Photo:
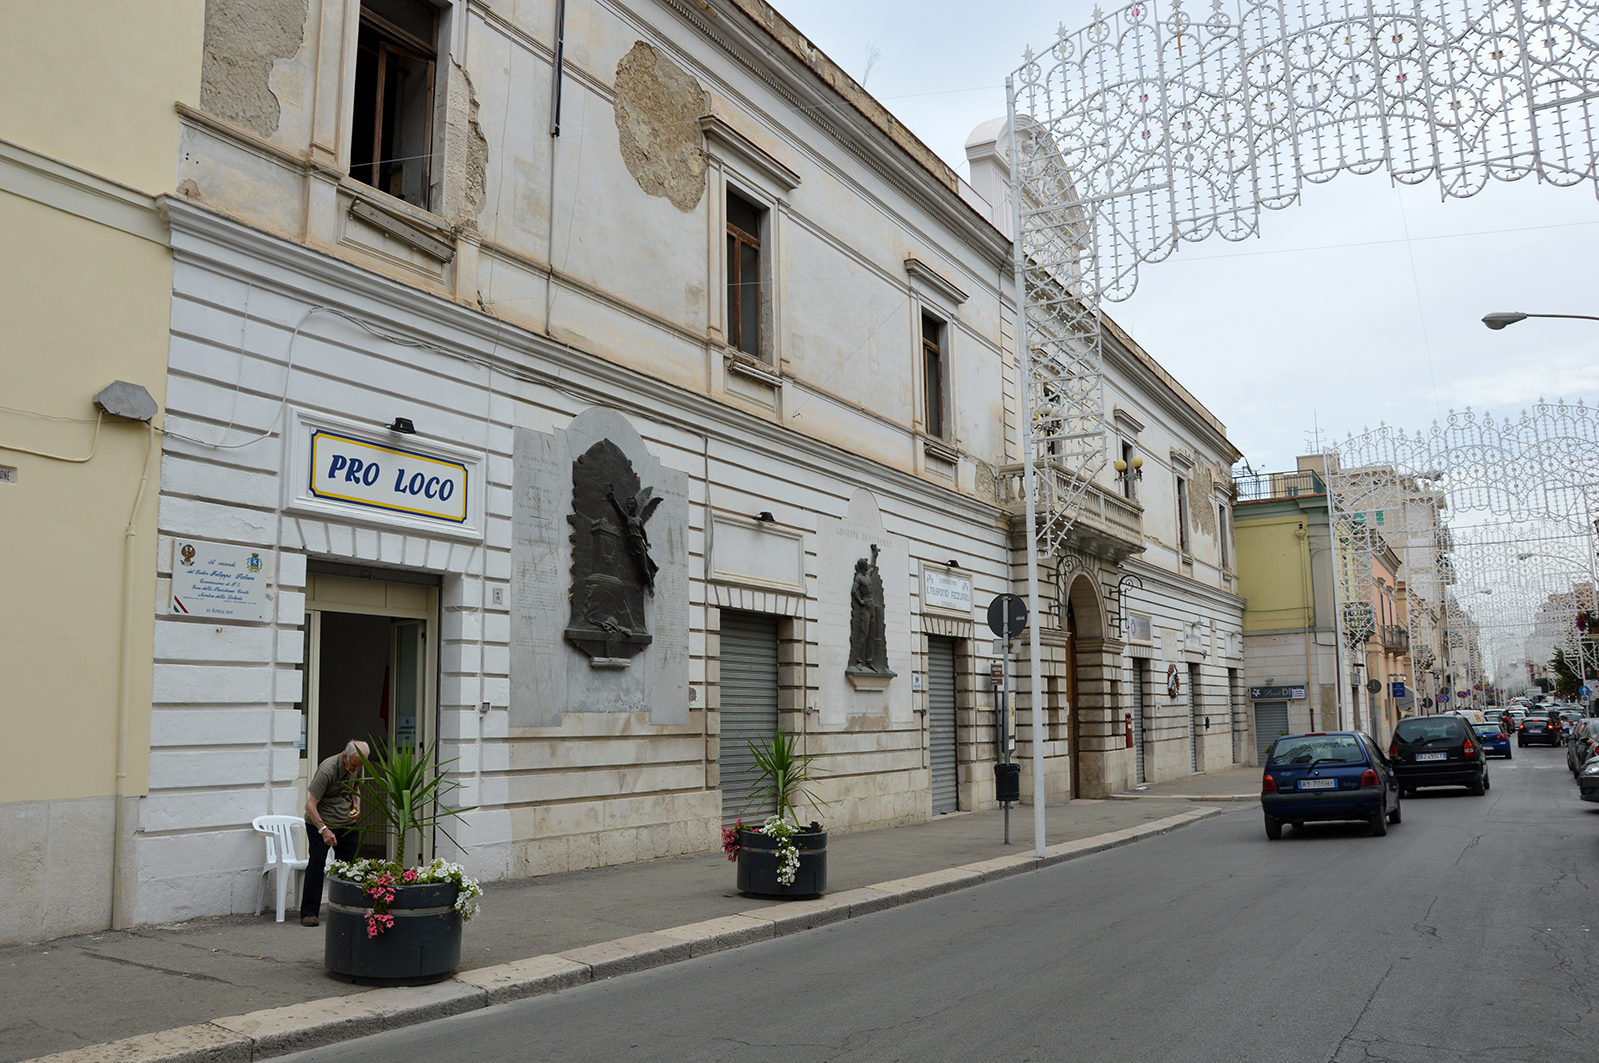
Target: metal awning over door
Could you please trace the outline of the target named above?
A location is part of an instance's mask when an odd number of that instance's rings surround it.
[[[749,742],[770,741],[778,726],[778,617],[723,610],[720,634],[720,713],[719,758],[723,825],[730,825],[740,817],[757,825],[776,810],[775,800],[752,804],[751,799],[758,787]]]
[[[956,744],[955,640],[941,637],[928,637],[928,660],[929,758],[931,781],[932,813],[936,815],[956,811],[958,807],[958,762]]]

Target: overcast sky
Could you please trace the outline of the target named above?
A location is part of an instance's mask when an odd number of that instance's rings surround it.
[[[1319,425],[1323,440],[1384,423],[1423,429],[1453,407],[1511,415],[1541,397],[1599,401],[1599,322],[1530,320],[1494,333],[1479,322],[1491,310],[1599,315],[1599,205],[1592,185],[1561,189],[1533,183],[1494,184],[1472,199],[1441,202],[1436,184],[1399,189],[1384,175],[1345,176],[1307,191],[1301,204],[1263,215],[1262,237],[1235,244],[1217,238],[1184,247],[1165,262],[1144,266],[1135,295],[1104,308],[1227,425],[1230,437],[1258,472],[1289,468]],[[1040,51],[1054,41],[1057,24],[1075,32],[1092,21],[1093,2],[977,5],[936,0],[774,0],[780,11],[965,177],[964,140],[975,124],[1005,114],[1004,82],[1029,44]]]

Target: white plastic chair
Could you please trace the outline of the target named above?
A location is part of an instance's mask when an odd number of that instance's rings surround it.
[[[258,883],[258,901],[255,914],[259,915],[264,904],[265,876],[274,872],[277,910],[276,922],[284,922],[284,911],[295,872],[304,872],[309,859],[298,857],[299,852],[306,851],[304,820],[300,817],[285,815],[264,815],[253,818],[252,827],[264,836],[266,851],[266,861],[262,869],[262,878]]]

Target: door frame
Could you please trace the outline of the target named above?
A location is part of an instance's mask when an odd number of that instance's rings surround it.
[[[326,573],[308,573],[306,585],[306,647],[304,700],[307,756],[302,758],[296,786],[297,808],[304,808],[310,774],[321,760],[333,752],[317,749],[320,723],[320,682],[322,666],[322,613],[339,613],[387,617],[390,621],[390,666],[395,664],[395,621],[421,622],[423,647],[417,742],[424,749],[434,742],[438,733],[439,585],[351,577]],[[397,714],[391,710],[396,685],[390,677],[389,741],[393,741]],[[417,851],[431,858],[437,839],[425,838]],[[393,839],[389,840],[389,858],[393,857]]]

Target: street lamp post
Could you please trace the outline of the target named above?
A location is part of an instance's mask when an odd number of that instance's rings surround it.
[[[1513,312],[1496,312],[1485,315],[1482,319],[1483,325],[1492,330],[1501,330],[1507,326],[1529,318],[1554,318],[1577,319],[1599,321],[1599,316],[1595,316],[1575,314],[1548,314]]]

